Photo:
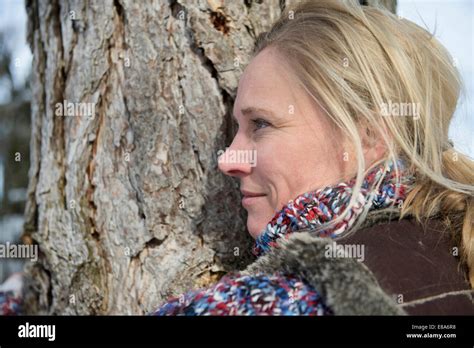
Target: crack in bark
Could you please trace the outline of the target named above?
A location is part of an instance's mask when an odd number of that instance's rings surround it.
[[[144,209],[145,203],[143,199],[143,194],[139,188],[137,182],[139,181],[132,175],[132,171],[129,164],[127,167],[127,172],[130,185],[134,192],[137,202],[139,218],[146,219],[146,215]],[[127,50],[126,44],[125,31],[126,14],[125,10],[123,6],[120,2],[120,0],[114,0],[114,7],[116,11],[121,29],[122,39],[121,43],[122,45],[121,50]],[[125,95],[123,95],[123,102],[128,123],[128,127],[133,133],[133,129],[131,129],[131,114],[128,105],[127,99]],[[128,151],[129,145],[126,139],[124,148]],[[123,86],[124,81],[122,81],[121,86]],[[133,148],[133,144],[129,147]],[[125,139],[123,137],[122,136],[121,140]],[[119,76],[120,79],[120,73]]]
[[[97,128],[95,131],[96,135],[92,143],[92,150],[91,150],[89,163],[86,170],[89,180],[90,185],[87,191],[86,196],[93,213],[89,218],[90,225],[92,230],[91,234],[95,236],[96,242],[101,238],[95,225],[95,221],[94,217],[96,216],[97,207],[94,201],[93,194],[95,187],[93,183],[93,178],[95,170],[95,158],[97,151],[98,141],[100,137],[100,133],[102,129],[107,101],[106,98],[109,84],[110,70],[113,66],[112,53],[114,37],[119,30],[116,29],[112,35],[106,39],[108,56],[108,68],[99,80],[97,89],[102,91],[99,98],[98,105],[98,121]],[[118,0],[114,0],[114,6],[120,26],[123,31],[123,23],[119,14],[122,12],[121,7]]]
[[[184,16],[184,23],[186,23],[187,11],[185,7],[176,0],[170,0],[169,3],[171,13],[174,18],[180,21],[183,19],[179,18],[181,12]],[[197,162],[202,173],[205,173],[204,167],[201,161],[199,156],[199,152],[197,148],[194,144],[190,144],[192,145],[193,153]],[[181,93],[181,99],[183,107],[185,107],[185,92],[181,81],[183,81],[179,73],[178,75],[178,87]],[[185,35],[187,38],[190,45],[190,49],[193,51],[194,49],[193,44],[194,40],[189,38],[189,35],[193,35],[192,31],[185,25]],[[217,79],[217,72],[213,66],[210,70],[205,64],[201,58],[200,59],[202,63],[211,74],[212,78]],[[189,113],[195,117],[192,113],[188,110]],[[199,173],[196,173],[196,176],[199,177]],[[174,35],[170,32],[171,37]],[[178,48],[175,43],[175,47]]]
[[[248,34],[255,40],[257,39],[257,37],[255,32],[252,26],[248,26],[247,24],[244,24],[244,26]]]
[[[221,96],[221,99],[225,109],[225,143],[227,144],[231,142],[234,135],[234,130],[232,118],[232,111],[234,98],[221,86],[219,79],[219,72],[214,63],[205,53],[205,49],[199,45],[192,30],[188,27],[186,27],[186,36],[189,42],[191,51],[195,53],[201,62],[203,67],[208,70],[215,81]],[[187,13],[186,8],[176,0],[170,0],[171,11],[178,9]],[[180,82],[179,87],[185,95]]]
[[[227,24],[231,21],[221,12],[215,11],[211,11],[210,16],[210,18],[211,22],[216,29],[221,32],[225,35],[229,33],[230,29],[229,25]]]
[[[69,77],[69,73],[72,66],[72,62],[74,55],[74,50],[77,44],[78,38],[78,26],[76,23],[80,20],[76,19],[68,19],[72,21],[71,25],[73,29],[73,35],[71,43],[70,50],[68,53],[69,57],[67,61],[65,73],[66,81],[66,86],[67,84],[67,78]],[[83,31],[86,24],[84,24],[80,31],[82,32]],[[63,59],[65,63],[66,61],[65,56],[63,54]],[[83,9],[81,9],[81,14],[83,11]],[[81,18],[84,17],[85,19],[85,16],[81,16]],[[65,52],[62,53],[65,54]]]
[[[183,18],[185,22],[187,19],[187,13],[185,10],[184,6],[177,1],[179,0],[169,0],[169,5],[171,12],[172,16],[176,19],[182,20],[178,16],[182,10],[183,12],[183,13],[185,17]]]
[[[54,80],[54,106],[57,103],[63,103],[65,86],[65,79],[64,54],[63,37],[61,27],[61,12],[60,1],[56,0],[52,6],[54,15],[52,17],[58,50],[57,54],[60,66],[56,70],[56,74]],[[57,150],[59,153],[57,157],[59,157],[58,166],[60,169],[61,176],[58,182],[58,187],[63,200],[63,209],[67,211],[67,201],[65,189],[67,184],[65,159],[66,155],[66,122],[64,117],[56,117],[53,113],[53,134],[58,134],[58,139]],[[58,122],[58,129],[61,131],[57,133],[54,130]]]
[[[94,201],[94,193],[95,187],[93,180],[96,164],[96,156],[98,143],[103,126],[107,106],[109,101],[107,97],[110,93],[110,84],[111,70],[115,65],[112,57],[114,48],[117,48],[117,36],[121,35],[125,38],[124,27],[124,9],[118,0],[115,0],[113,9],[114,13],[113,20],[115,24],[115,29],[111,36],[106,39],[106,47],[108,63],[108,68],[98,82],[96,89],[101,91],[98,103],[98,123],[95,131],[96,135],[92,145],[89,163],[86,170],[90,185],[87,189],[86,195],[92,214],[89,215],[89,221],[92,236],[101,259],[98,260],[99,264],[91,265],[94,268],[100,268],[99,272],[103,272],[100,263],[102,259],[106,272],[112,269],[100,239],[100,234],[95,222],[95,218],[98,208]],[[91,298],[92,301],[99,301],[101,309],[104,312],[112,308],[108,308],[109,296],[108,288],[105,288],[103,293],[98,297]],[[124,97],[124,103],[129,120],[130,118],[130,113]],[[98,262],[95,259],[93,263]]]
[[[86,172],[90,186],[86,190],[86,197],[91,214],[88,214],[89,219],[90,235],[93,238],[88,240],[94,241],[97,250],[100,257],[99,261],[96,259],[86,262],[89,263],[92,271],[96,269],[100,272],[112,270],[105,251],[101,242],[101,236],[96,224],[95,217],[97,213],[97,205],[95,204],[94,197],[95,186],[93,182],[94,174],[96,166],[96,158],[98,143],[103,126],[106,109],[108,101],[107,97],[110,83],[110,70],[113,66],[112,51],[114,47],[115,39],[115,35],[119,35],[123,30],[123,23],[119,14],[121,11],[114,7],[116,12],[113,22],[117,21],[118,25],[110,37],[106,39],[106,49],[109,66],[97,84],[96,89],[101,91],[98,102],[98,109],[97,113],[98,117],[97,126],[95,130],[96,135],[91,146],[90,156]],[[99,302],[102,311],[111,310],[107,307],[109,300],[109,293],[107,287],[102,287],[102,284],[95,284],[96,287],[100,286],[104,290],[102,294],[97,293],[97,296],[89,298],[92,301]],[[114,5],[119,3],[115,0]]]

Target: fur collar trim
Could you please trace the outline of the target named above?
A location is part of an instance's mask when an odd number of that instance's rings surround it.
[[[271,274],[276,273],[291,274],[299,276],[305,280],[316,289],[323,298],[327,306],[331,308],[335,315],[405,315],[406,313],[396,304],[395,299],[386,294],[381,288],[372,272],[362,263],[352,258],[330,258],[325,256],[326,251],[335,242],[329,238],[312,237],[308,232],[300,231],[278,241],[276,245],[241,272],[245,275],[255,275],[261,273]]]

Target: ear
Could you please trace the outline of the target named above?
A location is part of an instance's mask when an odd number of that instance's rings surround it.
[[[359,129],[359,133],[361,137],[362,144],[364,157],[366,165],[369,166],[374,163],[383,158],[387,151],[387,145],[385,142],[380,129],[378,130],[373,126],[369,125],[365,125]]]

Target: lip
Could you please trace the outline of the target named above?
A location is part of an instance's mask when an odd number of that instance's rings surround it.
[[[241,190],[242,195],[245,197],[256,197],[265,196],[265,194],[260,193],[256,193],[249,191],[245,190]]]
[[[257,193],[252,192],[244,190],[241,190],[242,196],[243,194],[242,202],[242,206],[246,207],[251,205],[258,201],[261,198],[266,196],[265,194]]]

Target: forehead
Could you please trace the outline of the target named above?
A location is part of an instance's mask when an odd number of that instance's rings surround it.
[[[234,115],[240,114],[240,110],[250,106],[274,110],[281,107],[288,108],[288,104],[296,104],[295,91],[299,88],[294,78],[282,59],[278,56],[274,50],[265,49],[254,58],[246,68],[239,81],[237,93],[237,97],[234,104]]]

